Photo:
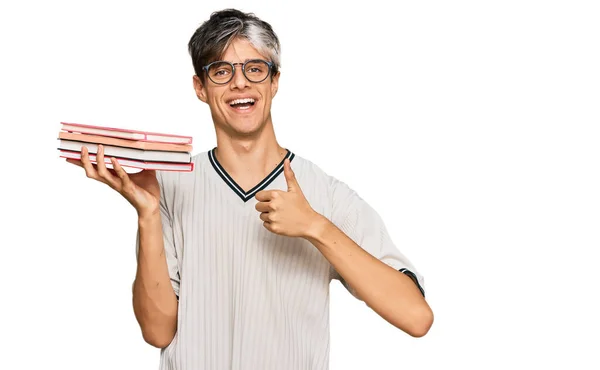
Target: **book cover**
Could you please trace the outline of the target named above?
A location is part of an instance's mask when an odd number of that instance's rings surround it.
[[[165,143],[130,140],[104,136],[77,133],[63,132],[59,132],[59,139],[92,143],[132,148],[144,150],[170,151],[185,152],[192,152],[192,146],[188,144],[179,144]]]
[[[133,140],[138,140],[142,141],[181,144],[192,144],[192,136],[187,136],[177,135],[144,131],[134,130],[104,126],[90,125],[74,123],[61,122],[61,129],[68,132],[77,133],[97,135],[119,138]]]

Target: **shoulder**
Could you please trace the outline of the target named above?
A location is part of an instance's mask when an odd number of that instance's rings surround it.
[[[291,167],[295,174],[301,187],[309,186],[312,187],[317,187],[319,191],[329,190],[337,186],[339,182],[336,178],[327,173],[319,166],[310,160],[295,153],[291,163]]]
[[[296,154],[291,163],[292,168],[302,189],[310,188],[310,192],[317,192],[326,195],[330,204],[333,214],[340,212],[341,213],[345,212],[349,206],[361,200],[357,193],[347,184],[338,178],[325,172],[322,168],[310,160]]]

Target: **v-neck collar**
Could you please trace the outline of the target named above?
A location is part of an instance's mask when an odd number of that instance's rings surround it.
[[[210,163],[217,173],[228,186],[245,202],[253,198],[256,193],[264,189],[282,173],[284,169],[284,162],[287,157],[291,162],[296,155],[286,148],[287,154],[283,159],[270,174],[269,174],[259,183],[247,192],[244,191],[233,179],[221,165],[218,161],[215,155],[216,147],[211,150],[208,153]]]

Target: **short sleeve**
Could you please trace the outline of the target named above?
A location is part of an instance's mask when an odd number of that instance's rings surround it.
[[[180,277],[179,266],[176,248],[175,248],[173,227],[172,220],[172,211],[168,206],[169,202],[167,200],[168,189],[165,189],[165,183],[161,175],[160,171],[157,171],[157,178],[160,188],[160,214],[162,227],[164,248],[171,283],[176,296],[179,300]],[[139,252],[139,229],[136,236],[136,260]]]
[[[351,239],[362,248],[377,259],[410,277],[415,283],[424,297],[424,278],[406,256],[402,254],[393,242],[383,221],[378,213],[354,191],[342,182],[334,179],[332,185],[332,222]],[[332,267],[332,278],[340,281],[352,295],[360,299],[353,290]]]

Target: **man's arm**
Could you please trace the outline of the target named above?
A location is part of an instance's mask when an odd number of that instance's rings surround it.
[[[161,202],[160,189],[156,171],[146,170],[129,175],[119,164],[115,158],[109,158],[114,168],[110,170],[105,166],[104,149],[102,145],[98,145],[97,164],[91,164],[86,146],[81,147],[81,160],[66,159],[67,161],[84,168],[86,173],[87,177],[106,184],[121,194],[136,210],[138,217],[138,262],[136,277],[133,286],[133,301],[134,311],[146,342],[157,347],[166,347],[172,340],[176,331],[178,302],[171,284],[168,266],[165,257],[162,221],[162,216],[168,217]]]
[[[345,281],[369,307],[393,325],[414,337],[422,337],[427,333],[433,322],[433,313],[415,282],[407,275],[387,265],[364,250],[325,217],[319,215],[313,223],[305,238],[313,244],[331,264]]]
[[[284,172],[288,187],[288,191],[274,190],[259,191],[255,197],[258,201],[255,207],[265,228],[274,233],[292,237],[301,237],[311,242],[317,248],[360,299],[390,323],[412,336],[421,337],[427,333],[433,322],[433,313],[422,294],[417,281],[413,281],[409,276],[391,267],[367,251],[371,250],[382,259],[386,254],[397,266],[408,265],[406,261],[393,246],[377,214],[351,190],[346,185],[338,186],[339,194],[334,197],[336,204],[343,204],[344,211],[335,211],[337,223],[332,222],[322,215],[314,211],[306,199],[292,169],[288,158],[284,162]],[[353,231],[354,239],[338,228],[335,224],[343,224],[347,230]],[[354,240],[365,244],[360,247]]]
[[[136,318],[141,328],[144,339],[147,343],[159,348],[163,348],[169,345],[173,339],[177,328],[178,301],[171,283],[165,254],[160,212],[156,211],[149,215],[140,215],[138,219],[139,245],[137,272],[133,287],[133,305]]]

